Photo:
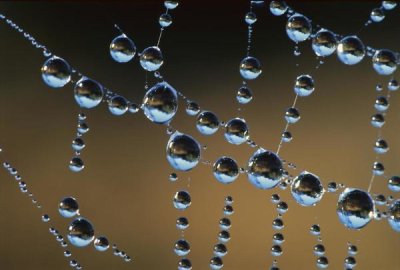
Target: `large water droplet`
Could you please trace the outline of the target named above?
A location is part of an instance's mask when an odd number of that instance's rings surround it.
[[[321,200],[324,193],[324,190],[319,177],[311,173],[304,171],[294,179],[291,188],[291,192],[295,200],[300,204],[304,206],[310,206],[314,205]]]
[[[256,58],[249,56],[248,56],[241,61],[240,66],[240,73],[243,78],[247,80],[250,80],[255,79],[262,73],[260,61]]]
[[[213,113],[209,111],[204,111],[198,115],[196,123],[196,128],[197,126],[198,131],[204,135],[211,135],[218,131],[220,124],[218,117]]]
[[[81,158],[77,157],[73,157],[70,162],[69,165],[70,170],[74,172],[79,172],[83,170],[84,168],[84,164]]]
[[[310,34],[311,34],[312,26],[310,20],[306,17],[300,14],[295,14],[288,19],[286,26],[286,32],[290,39],[296,43],[304,41],[309,38]]]
[[[197,102],[192,101],[188,101],[186,105],[186,113],[191,116],[197,115],[200,111],[200,107]]]
[[[282,162],[278,156],[274,153],[263,149],[259,149],[251,157],[248,162],[248,167],[247,171],[249,180],[252,184],[258,188],[263,189],[270,189],[275,187],[282,180],[283,176],[283,171]]]
[[[78,203],[76,199],[72,197],[64,197],[59,204],[59,208],[58,208],[60,215],[66,218],[71,218],[78,214],[79,212],[79,207]]]
[[[214,245],[213,251],[215,256],[223,257],[224,256],[228,253],[228,251],[225,245],[221,243],[217,243],[219,244]]]
[[[394,52],[391,51],[386,49],[381,49],[383,50],[377,50],[374,55],[372,59],[373,66],[376,72],[381,75],[390,75],[394,73],[396,71],[398,59]]]
[[[90,221],[82,217],[77,217],[79,218],[74,219],[68,228],[68,233],[67,237],[71,244],[77,247],[84,247],[90,244],[94,239],[94,229]]]
[[[110,54],[111,56],[116,62],[123,63],[129,62],[135,56],[136,52],[136,47],[133,41],[128,37],[124,34],[122,34],[113,39],[110,45]]]
[[[237,93],[237,94],[236,98],[238,102],[242,104],[246,104],[250,102],[252,100],[253,96],[251,89],[246,86],[241,86],[243,87],[240,87]]]
[[[42,74],[42,78],[47,85],[54,88],[59,88],[64,86],[70,81],[71,77],[71,68],[67,62],[63,59],[56,56],[54,56],[46,60],[41,69]]]
[[[96,249],[97,250],[103,252],[109,249],[110,244],[107,238],[103,236],[98,236],[94,241],[94,246]]]
[[[222,268],[223,266],[223,262],[221,258],[219,257],[213,257],[210,261],[210,268],[213,270],[218,270]]]
[[[328,259],[325,257],[320,257],[318,258],[316,263],[318,268],[322,269],[326,269],[329,265]]]
[[[296,94],[302,97],[309,96],[314,90],[314,82],[313,78],[309,75],[302,75],[297,77],[295,83],[294,90]]]
[[[283,1],[279,0],[275,0],[270,2],[270,7],[269,7],[272,14],[276,16],[280,16],[284,14],[285,14],[288,8],[287,4]]]
[[[285,117],[286,121],[290,124],[293,124],[299,121],[301,117],[300,114],[300,113],[296,108],[292,107],[290,109],[289,107],[285,113]]]
[[[190,252],[190,244],[184,239],[180,239],[175,243],[174,248],[175,253],[179,256],[185,256],[189,254]]]
[[[317,32],[313,38],[312,43],[312,47],[317,56],[320,56],[325,57],[331,55],[335,52],[337,46],[337,42],[336,35],[332,32],[328,30],[324,29],[322,29]]]
[[[365,49],[364,45],[360,39],[358,37],[354,36],[347,36],[340,41],[337,48],[337,54],[340,61],[347,65],[354,65],[360,62],[364,58],[365,54]]]
[[[195,139],[188,135],[176,132],[172,134],[167,144],[166,152],[167,154],[167,159],[172,167],[177,170],[186,171],[190,170],[195,167],[199,163],[201,151],[199,143]]]
[[[128,110],[128,102],[124,97],[120,96],[113,96],[108,102],[108,107],[110,112],[114,115],[121,115],[127,112]]]
[[[161,27],[167,27],[171,25],[172,23],[172,19],[171,15],[167,14],[162,14],[159,19],[159,23]]]
[[[100,104],[103,98],[103,89],[101,85],[95,81],[85,77],[84,77],[78,81],[75,86],[74,91],[74,96],[77,103],[78,103],[80,107],[85,108],[91,108],[95,107]]]
[[[223,156],[216,161],[213,166],[213,173],[215,178],[220,182],[224,184],[227,184],[231,183],[236,180],[239,174],[239,169],[237,164],[235,160],[229,157]]]
[[[144,69],[148,71],[155,71],[159,69],[163,64],[163,56],[161,51],[159,47],[153,46],[145,49],[140,55],[140,63],[143,68]]]
[[[249,138],[249,134],[248,127],[244,119],[239,118],[235,118],[230,120],[225,124],[225,131],[224,136],[227,141],[232,144],[238,145],[243,143],[247,141]]]
[[[191,204],[191,199],[190,194],[186,191],[180,191],[175,193],[173,200],[174,207],[179,210],[184,210],[190,206]]]
[[[375,8],[371,11],[370,15],[370,19],[374,22],[380,22],[384,20],[385,16],[384,10],[381,8]]]
[[[398,176],[393,176],[389,178],[388,182],[388,186],[391,191],[396,192],[400,192],[400,177]]]

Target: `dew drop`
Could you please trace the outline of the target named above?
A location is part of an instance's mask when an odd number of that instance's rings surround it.
[[[108,239],[104,236],[100,236],[96,238],[93,243],[96,250],[103,252],[109,249],[110,245]]]
[[[223,156],[216,161],[213,166],[213,172],[214,176],[220,183],[227,184],[231,183],[236,180],[239,174],[239,169],[236,161],[233,159],[229,157]]]
[[[185,256],[189,254],[190,252],[190,244],[184,239],[180,239],[175,243],[174,248],[175,253],[179,256]]]
[[[295,93],[300,96],[303,97],[308,96],[313,93],[314,89],[315,90],[313,78],[309,75],[302,75],[297,77],[295,82],[294,89]]]
[[[103,89],[101,85],[95,81],[85,77],[84,77],[78,81],[75,86],[74,91],[74,96],[76,101],[80,107],[89,109],[95,107],[100,104],[103,98]]]
[[[365,49],[364,45],[360,39],[358,37],[354,36],[347,36],[340,41],[337,48],[337,54],[340,61],[347,65],[354,65],[360,62],[361,62],[365,55]]]
[[[70,162],[69,165],[70,170],[74,172],[79,172],[83,170],[84,168],[84,164],[81,158],[77,157],[73,157]]]
[[[306,17],[300,14],[295,14],[289,18],[286,25],[286,32],[289,38],[296,43],[304,41],[308,39],[311,33],[312,27],[310,20]]]
[[[79,213],[79,207],[78,203],[76,199],[72,197],[64,197],[59,204],[59,208],[58,208],[60,215],[66,218],[71,218],[75,216]]]
[[[128,61],[132,60],[136,53],[136,47],[133,41],[128,37],[124,34],[122,34],[113,39],[110,45],[110,53],[111,57],[117,62],[122,63],[130,62]]]
[[[222,268],[223,266],[223,262],[221,258],[219,257],[213,257],[210,261],[210,268],[213,270],[218,270]]]
[[[69,82],[71,78],[71,68],[69,64],[63,59],[56,56],[54,56],[46,60],[41,69],[42,74],[42,78],[47,85],[54,88],[61,88]]]
[[[197,126],[198,131],[204,135],[211,135],[217,132],[220,125],[220,123],[218,117],[213,113],[209,111],[204,111],[198,115],[196,123],[196,128]]]
[[[315,35],[312,40],[312,48],[317,56],[325,57],[331,55],[336,51],[337,43],[336,35],[332,32],[328,30],[324,29],[320,29]]]
[[[90,222],[90,221],[82,217],[78,217],[72,221],[68,228],[68,235],[67,235],[69,242],[73,245],[77,247],[84,247],[90,244],[94,239],[94,230],[93,226]]]
[[[391,191],[396,192],[400,192],[400,177],[398,176],[393,176],[389,178],[388,182],[388,186]]]
[[[201,151],[199,143],[194,139],[191,136],[177,132],[171,135],[166,148],[167,159],[170,164],[174,169],[182,171],[188,171],[194,168],[198,163],[200,159],[200,155]]]
[[[311,206],[317,204],[321,200],[324,193],[324,189],[318,176],[314,174],[304,171],[294,179],[291,187],[291,191],[292,195],[296,201],[298,203],[303,206]]]
[[[279,0],[275,0],[270,2],[270,6],[269,7],[272,14],[276,16],[280,16],[286,13],[286,12],[288,8],[287,4],[283,1]]]
[[[172,23],[172,19],[171,15],[167,14],[162,14],[159,18],[159,23],[161,27],[167,27],[171,25]]]
[[[187,218],[185,217],[179,217],[176,221],[176,227],[180,230],[186,230],[189,226],[189,222]]]
[[[243,78],[247,80],[251,80],[255,79],[262,73],[260,61],[256,58],[254,57],[248,56],[241,61],[240,66],[240,73]]]
[[[252,100],[253,96],[251,89],[246,86],[241,86],[243,87],[240,87],[237,93],[236,100],[241,104],[246,104],[250,102]]]
[[[225,245],[221,243],[219,243],[214,246],[213,251],[215,256],[221,257],[225,256],[228,252],[228,251]]]
[[[143,69],[150,72],[158,70],[163,64],[163,56],[161,51],[159,47],[153,46],[145,49],[140,55],[140,63]]]
[[[179,210],[184,210],[188,208],[191,204],[191,198],[190,194],[186,191],[178,191],[174,196],[173,201],[174,207]]]
[[[200,111],[200,105],[199,107],[198,103],[192,101],[188,101],[186,105],[186,113],[191,116],[193,116],[197,115]]]
[[[396,70],[397,68],[398,58],[394,52],[386,49],[381,49],[383,50],[377,50],[374,55],[372,59],[373,67],[378,74],[383,75],[389,75],[393,74]]]

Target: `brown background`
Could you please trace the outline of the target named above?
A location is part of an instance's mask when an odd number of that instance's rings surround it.
[[[65,234],[69,221],[60,217],[57,212],[57,204],[63,196],[72,195],[79,199],[82,214],[93,222],[98,233],[106,235],[135,259],[131,264],[124,263],[110,253],[102,254],[89,247],[82,249],[70,248],[74,255],[87,269],[175,269],[178,259],[172,250],[173,244],[181,235],[175,228],[175,218],[182,214],[172,207],[172,197],[175,191],[186,187],[187,177],[191,177],[192,208],[185,212],[191,223],[186,235],[192,246],[191,259],[195,269],[207,269],[218,232],[218,220],[222,215],[223,199],[228,194],[234,197],[235,214],[232,218],[232,239],[228,244],[229,253],[224,259],[226,269],[268,269],[273,259],[269,252],[273,232],[270,225],[277,212],[269,201],[270,194],[277,192],[288,202],[290,209],[284,217],[286,241],[283,245],[284,253],[278,260],[281,269],[315,269],[315,257],[311,250],[317,239],[308,233],[309,225],[321,223],[323,241],[326,246],[331,269],[342,269],[348,241],[359,245],[358,269],[399,269],[399,235],[391,230],[386,221],[372,222],[362,231],[347,231],[338,220],[334,207],[339,194],[327,194],[317,207],[303,208],[294,202],[288,190],[261,191],[254,188],[243,175],[233,184],[225,186],[214,180],[208,166],[200,165],[191,173],[179,173],[179,182],[169,183],[168,176],[172,171],[166,161],[164,148],[168,139],[164,127],[150,123],[141,113],[119,117],[111,115],[104,105],[87,112],[90,132],[84,136],[87,146],[82,155],[87,168],[80,174],[70,172],[67,165],[72,155],[70,143],[74,136],[78,109],[72,96],[72,85],[59,90],[50,89],[41,81],[40,68],[44,60],[42,54],[2,22],[0,26],[1,143],[5,150],[2,156],[18,168],[31,190],[44,206],[43,211],[36,209],[27,197],[20,193],[14,180],[1,169],[0,174],[0,269],[69,269],[60,246],[48,232],[48,225],[40,221],[41,213],[49,213],[52,224]],[[242,19],[248,8],[248,1],[208,1],[186,1],[173,11],[174,24],[165,32],[161,45],[166,60],[162,72],[170,83],[205,108],[216,112],[221,119],[227,120],[238,115],[246,118],[251,130],[252,139],[269,149],[275,150],[284,125],[283,112],[293,101],[293,80],[297,75],[309,73],[314,76],[316,87],[314,94],[297,102],[303,118],[290,129],[294,136],[293,142],[282,149],[282,156],[319,175],[325,183],[335,180],[351,187],[367,188],[375,155],[372,148],[377,132],[368,122],[374,112],[375,84],[387,84],[388,78],[375,74],[368,57],[358,66],[344,66],[332,55],[317,72],[315,66],[317,62],[308,42],[301,44],[302,56],[293,57],[293,43],[285,36],[285,18],[274,17],[264,8],[256,9],[259,19],[255,30],[253,54],[263,62],[263,73],[259,80],[250,83],[256,98],[239,113],[234,95],[241,82],[237,67],[245,51],[247,31]],[[147,1],[97,3],[5,2],[0,3],[1,11],[82,72],[132,100],[140,101],[144,93],[143,84],[145,75],[138,63],[118,64],[112,61],[108,52],[109,43],[117,33],[112,24],[118,23],[133,39],[139,49],[155,44],[158,34],[157,18],[163,12],[162,1]],[[355,34],[366,20],[371,9],[378,6],[378,2],[294,2],[290,4],[325,27],[343,34]],[[194,127],[194,119],[184,114],[182,105],[173,125],[180,130],[193,135],[209,148],[203,153],[204,158],[213,161],[222,154],[231,155],[243,165],[254,150],[246,145],[234,146],[224,142],[222,131],[211,137],[201,136]],[[400,13],[398,8],[388,13],[384,21],[361,31],[360,36],[370,46],[399,50]],[[392,149],[382,159],[389,175],[398,174],[398,157],[400,146],[398,139],[400,115],[397,109],[400,97],[394,93],[383,134]],[[372,191],[389,195],[385,179],[378,177]]]

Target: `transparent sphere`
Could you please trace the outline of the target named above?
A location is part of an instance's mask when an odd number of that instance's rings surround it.
[[[177,111],[178,107],[178,100],[177,91],[170,85],[166,82],[161,82],[156,84],[147,91],[143,99],[143,110],[146,117],[151,121],[155,123],[162,124],[169,122],[175,115]]]
[[[329,182],[327,186],[327,191],[330,192],[336,192],[338,190],[338,186],[336,182]]]
[[[269,189],[273,188],[279,184],[283,177],[283,169],[282,162],[278,156],[274,153],[263,149],[258,149],[252,156],[248,161],[248,165],[247,172],[249,181],[256,187],[260,189]]]
[[[178,270],[191,270],[192,268],[191,260],[183,258],[185,259],[181,259],[178,264]]]
[[[232,215],[234,212],[233,207],[230,205],[226,205],[225,207],[224,205],[223,211],[225,215]]]
[[[280,202],[280,196],[277,194],[272,194],[271,197],[271,202],[276,204]]]
[[[373,56],[372,60],[373,66],[373,67],[378,74],[383,75],[390,75],[394,73],[396,71],[398,59],[396,55],[393,51],[385,49],[381,49],[383,50],[377,50]]]
[[[388,211],[388,221],[393,230],[397,231],[395,232],[400,232],[400,200],[396,200],[389,206]]]
[[[179,256],[185,256],[189,254],[190,252],[190,244],[184,239],[179,239],[174,245],[174,249],[175,253]]]
[[[213,251],[215,256],[221,257],[225,256],[228,252],[227,248],[224,244],[220,243],[219,243],[215,245],[214,246]]]
[[[283,214],[287,212],[288,210],[288,204],[286,202],[282,201],[280,202],[278,202],[276,207],[278,212],[281,214]]]
[[[397,80],[393,79],[389,81],[388,85],[388,89],[391,91],[396,91],[398,90],[400,85],[399,84]]]
[[[257,21],[257,17],[255,13],[251,12],[248,12],[245,17],[245,21],[248,25],[252,25],[253,24]]]
[[[324,245],[320,244],[318,244],[314,246],[314,254],[318,256],[321,256],[325,254],[325,249]]]
[[[227,196],[225,199],[225,204],[228,205],[232,205],[234,201],[233,200],[232,196]]]
[[[84,247],[90,244],[94,239],[94,230],[93,226],[90,222],[90,221],[82,217],[78,217],[72,221],[68,228],[68,233],[67,237],[71,244],[77,247]]]
[[[150,72],[158,70],[163,64],[163,56],[161,51],[159,47],[153,46],[145,49],[140,55],[140,63],[143,69]]]
[[[162,14],[159,18],[159,22],[160,26],[164,28],[170,26],[172,23],[172,18],[170,14]]]
[[[292,107],[290,108],[288,108],[285,113],[285,117],[286,121],[290,124],[293,124],[299,121],[301,117],[300,114],[300,113],[296,108]]]
[[[223,268],[223,262],[221,258],[219,257],[213,257],[210,261],[210,268],[213,270],[218,270],[222,268]]]
[[[60,215],[66,218],[71,218],[79,214],[79,206],[77,200],[73,197],[66,197],[61,200],[61,201],[58,208]]]
[[[385,112],[389,107],[389,103],[386,97],[382,96],[380,96],[376,98],[374,106],[377,110],[381,112]]]
[[[218,234],[218,240],[224,243],[228,242],[230,239],[230,233],[227,231],[224,230],[222,231]]]
[[[286,32],[289,38],[296,43],[304,41],[308,39],[310,35],[312,30],[312,26],[310,20],[306,17],[300,14],[293,14],[288,20],[286,26]]]
[[[221,218],[219,222],[219,225],[222,230],[229,230],[231,227],[231,223],[230,219],[226,218]]]
[[[136,53],[136,47],[133,41],[128,37],[124,34],[122,34],[113,39],[110,45],[110,53],[111,57],[117,62],[122,63],[130,62],[128,61],[132,60]]]
[[[283,251],[280,245],[273,245],[271,248],[271,255],[276,257],[277,256],[281,256],[283,253]]]
[[[53,56],[45,61],[41,69],[43,81],[49,86],[55,88],[61,88],[69,82],[71,78],[71,68],[69,64],[63,59],[56,56]]]
[[[350,257],[345,258],[344,262],[344,266],[348,269],[353,269],[356,265],[356,261],[354,257],[348,256]]]
[[[375,206],[371,197],[368,193],[360,189],[346,188],[340,195],[338,200],[337,207],[337,212],[340,222],[350,229],[360,229],[366,226],[373,218],[373,214],[375,211]]]
[[[109,110],[113,115],[117,115],[118,116],[123,114],[127,112],[128,110],[128,106],[129,106],[128,102],[124,97],[120,96],[113,96],[108,102],[108,106]]]
[[[137,104],[133,103],[129,103],[128,107],[128,111],[133,114],[138,112],[139,110],[139,106]]]
[[[75,151],[79,151],[83,149],[85,146],[85,144],[82,138],[78,137],[79,138],[75,138],[72,142],[72,147]]]
[[[295,83],[294,90],[296,94],[302,97],[308,96],[315,90],[313,78],[309,75],[302,75],[297,77]]]
[[[246,86],[241,86],[243,87],[240,87],[237,93],[236,100],[241,104],[246,104],[250,102],[252,100],[253,96],[251,89]]]
[[[77,130],[80,134],[84,134],[88,132],[89,130],[89,128],[87,124],[83,122],[79,122],[77,126]]]
[[[273,236],[273,242],[277,244],[282,244],[285,240],[283,234],[279,233],[275,233]]]
[[[313,224],[310,228],[310,233],[315,236],[319,236],[321,234],[321,230],[319,225],[317,224]]]
[[[383,115],[381,114],[376,114],[371,117],[371,123],[373,127],[377,128],[381,128],[385,123],[385,119]]]
[[[171,173],[169,176],[169,180],[173,182],[178,180],[178,177],[176,173]]]
[[[278,230],[282,230],[284,228],[284,224],[282,219],[278,218],[277,218],[273,220],[272,225],[273,229]]]
[[[374,175],[378,175],[379,176],[384,174],[384,171],[385,169],[383,164],[379,162],[374,162],[373,167],[373,169],[372,170]]]
[[[78,81],[75,86],[74,91],[74,96],[76,101],[80,107],[89,109],[95,107],[100,104],[103,98],[104,93],[103,92],[103,88],[100,84],[93,80],[85,77],[84,77]]]
[[[180,230],[186,230],[189,226],[189,222],[187,218],[185,217],[179,217],[176,221],[176,227]]]
[[[397,2],[395,1],[382,1],[382,7],[386,10],[390,10],[394,9],[397,5]]]
[[[249,56],[248,56],[241,61],[240,66],[240,73],[243,78],[247,80],[251,80],[255,79],[262,73],[260,61],[256,58]]]
[[[317,204],[321,200],[324,193],[324,189],[318,176],[311,173],[304,171],[294,179],[291,186],[291,191],[292,195],[296,201],[298,203],[303,206],[311,206]]]
[[[84,168],[84,164],[81,158],[77,157],[73,157],[70,162],[69,165],[70,170],[74,172],[79,172],[83,170]]]
[[[164,1],[164,6],[168,9],[174,9],[179,5],[179,1],[167,0],[168,1]]]
[[[200,108],[199,104],[193,101],[188,101],[186,105],[186,113],[191,116],[195,116],[196,115],[200,112]]]
[[[177,170],[184,171],[188,171],[194,168],[198,163],[200,159],[201,150],[198,142],[190,136],[188,135],[177,132],[172,134],[167,144],[166,151],[167,155],[167,159],[172,167]]]
[[[42,216],[42,221],[46,223],[50,221],[50,219],[49,215],[45,214],[43,215]]]
[[[98,236],[94,241],[94,246],[96,250],[103,252],[109,249],[110,245],[108,239],[104,236]]]
[[[358,37],[354,36],[348,36],[344,38],[338,43],[337,49],[337,53],[339,60],[343,63],[347,65],[354,65],[360,62],[361,62],[365,55],[365,47],[361,40]]]
[[[213,166],[213,172],[214,176],[220,183],[227,184],[231,183],[236,180],[239,174],[239,169],[236,161],[233,159],[229,157],[223,156],[216,161]]]
[[[379,154],[383,154],[387,152],[389,149],[388,143],[384,140],[382,139],[378,139],[375,143],[374,148],[375,152]]]
[[[329,262],[327,258],[323,256],[321,257],[319,257],[316,262],[317,267],[321,269],[325,269],[328,268],[329,264]]]
[[[370,19],[374,22],[380,22],[384,20],[385,16],[384,10],[381,8],[376,8],[372,10],[370,14]]]
[[[186,191],[179,191],[175,193],[173,200],[174,207],[179,210],[184,210],[188,208],[191,204],[191,199],[190,194]]]
[[[324,29],[320,29],[315,35],[312,40],[312,48],[317,56],[325,57],[333,54],[336,50],[337,44],[337,40],[336,35],[332,32],[328,30]]]
[[[238,145],[243,143],[247,141],[249,138],[249,132],[248,127],[244,119],[239,118],[235,118],[230,120],[225,124],[225,131],[224,136],[227,141],[232,144]]]
[[[400,177],[398,176],[393,176],[389,178],[388,182],[388,186],[391,191],[396,192],[400,192]]]
[[[283,1],[279,0],[275,0],[270,2],[270,7],[269,7],[272,14],[276,16],[280,16],[284,14],[285,14],[288,8],[287,4]]]
[[[288,131],[284,131],[281,136],[282,138],[282,142],[288,143],[292,141],[293,138],[291,132]]]
[[[204,135],[211,135],[217,132],[219,128],[220,124],[218,117],[213,113],[209,111],[204,111],[198,115],[196,123],[196,128],[197,126],[198,131]]]

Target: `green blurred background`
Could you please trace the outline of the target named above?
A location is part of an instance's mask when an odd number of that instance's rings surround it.
[[[45,59],[40,51],[32,47],[22,36],[2,22],[0,26],[0,81],[2,97],[0,101],[1,130],[0,143],[4,148],[3,157],[18,169],[32,191],[44,207],[43,211],[35,208],[28,197],[19,191],[15,182],[4,170],[0,170],[0,269],[70,269],[59,244],[48,232],[48,225],[41,222],[41,214],[48,213],[52,219],[50,223],[64,234],[70,221],[59,216],[56,208],[61,197],[71,195],[77,198],[81,207],[81,214],[93,222],[97,233],[106,235],[134,259],[130,265],[112,255],[111,251],[105,254],[95,251],[92,246],[82,249],[70,247],[73,255],[86,269],[176,269],[178,258],[173,251],[173,243],[181,237],[175,226],[175,219],[182,214],[187,216],[191,224],[185,235],[193,247],[190,256],[194,269],[207,269],[219,229],[218,221],[222,214],[224,196],[231,195],[235,198],[229,253],[224,259],[225,269],[268,269],[273,259],[269,253],[273,232],[271,223],[277,212],[269,200],[271,194],[277,192],[289,203],[289,212],[284,215],[286,240],[283,246],[284,254],[278,258],[280,269],[316,269],[312,248],[318,241],[307,232],[312,223],[320,223],[331,269],[342,269],[348,241],[358,245],[357,269],[399,269],[400,238],[385,221],[374,221],[361,231],[348,231],[338,220],[335,209],[338,194],[327,194],[316,207],[304,208],[294,202],[288,190],[261,191],[254,188],[243,175],[233,184],[226,186],[214,180],[209,166],[200,165],[190,173],[178,173],[179,181],[170,183],[167,177],[172,171],[165,158],[165,146],[168,139],[165,128],[151,123],[141,113],[119,117],[111,115],[104,104],[86,113],[90,132],[84,136],[87,146],[81,154],[87,168],[81,173],[71,173],[67,165],[72,155],[71,142],[75,134],[78,108],[73,98],[71,84],[59,90],[50,89],[41,81],[40,68]],[[375,86],[379,83],[386,85],[389,78],[376,75],[368,58],[356,66],[344,66],[332,55],[320,69],[314,70],[317,63],[309,42],[300,45],[302,56],[293,57],[294,44],[287,38],[284,28],[285,17],[273,17],[265,7],[255,10],[258,16],[252,52],[263,63],[263,74],[258,80],[249,82],[256,98],[238,112],[235,94],[241,82],[237,66],[245,53],[247,34],[243,18],[248,9],[248,1],[184,1],[173,13],[173,25],[165,31],[161,44],[165,59],[162,71],[168,82],[194,100],[204,109],[214,111],[223,121],[239,115],[249,123],[252,140],[275,151],[285,124],[284,111],[294,101],[293,82],[297,75],[310,73],[316,81],[316,89],[312,96],[299,99],[298,104],[303,119],[290,129],[295,139],[280,151],[283,157],[320,176],[325,183],[333,180],[349,186],[367,189],[375,156],[373,148],[377,132],[368,122],[374,112]],[[164,11],[162,1],[139,1],[126,2],[0,2],[0,10],[54,52],[83,73],[130,99],[139,102],[143,98],[145,74],[136,60],[127,64],[114,63],[108,53],[109,43],[118,33],[113,26],[116,22],[135,42],[139,50],[156,43],[159,31],[158,18]],[[383,22],[359,31],[378,2],[322,1],[290,1],[290,5],[312,18],[314,22],[343,35],[358,33],[364,42],[373,47],[400,50],[400,19],[399,8],[389,12]],[[181,109],[173,123],[174,127],[195,137],[208,148],[202,153],[205,159],[213,161],[222,155],[230,155],[244,165],[254,150],[246,145],[236,147],[225,142],[221,131],[209,138],[196,132],[194,118],[185,115],[182,102]],[[394,93],[383,134],[391,149],[382,159],[388,175],[399,174],[397,155],[400,151],[398,93]],[[192,206],[183,214],[172,207],[172,195],[178,190],[186,188],[188,176],[191,180]],[[389,195],[386,180],[378,176],[371,191]]]

